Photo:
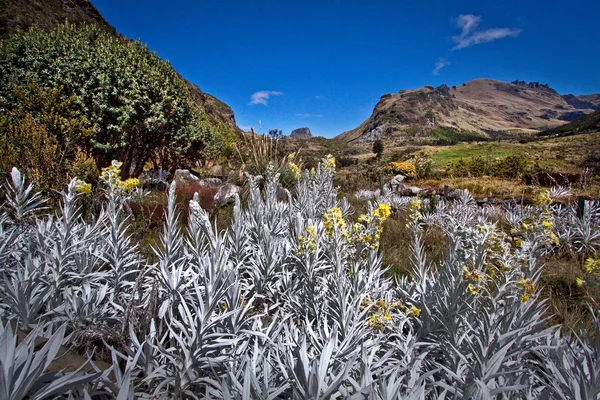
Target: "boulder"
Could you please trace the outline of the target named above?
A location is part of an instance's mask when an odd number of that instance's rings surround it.
[[[201,180],[196,176],[192,174],[189,170],[185,169],[177,169],[173,177],[173,181],[175,181],[177,185],[178,184],[189,184],[194,183],[198,184]]]
[[[291,132],[290,137],[296,139],[304,139],[311,138],[312,136],[310,129],[306,127],[302,128],[300,128],[296,129]]]
[[[457,189],[450,191],[448,194],[448,199],[453,200],[455,200],[461,198],[463,194],[463,191],[459,189]]]
[[[198,182],[199,185],[207,187],[219,187],[223,184],[222,183],[221,179],[217,178],[203,178],[205,179],[200,179]]]
[[[410,187],[406,187],[400,191],[400,194],[403,196],[415,196],[419,194],[422,190],[421,188],[409,186]]]
[[[398,192],[405,188],[403,182],[405,178],[404,176],[399,174],[400,175],[397,175],[393,178],[392,179],[390,183],[390,187],[392,192]]]
[[[236,185],[229,183],[224,183],[219,189],[215,195],[214,200],[214,204],[218,206],[222,206],[235,201],[236,195],[239,195],[240,187]]]

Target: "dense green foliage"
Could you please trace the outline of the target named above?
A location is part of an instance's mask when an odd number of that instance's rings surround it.
[[[600,110],[599,110],[587,115],[582,118],[564,125],[551,129],[541,132],[537,135],[541,136],[564,135],[570,135],[588,131],[592,131],[600,129]]]
[[[494,159],[478,156],[468,159],[461,159],[449,163],[447,167],[447,171],[451,176],[462,177],[470,176],[474,177],[487,176],[492,176],[504,178],[516,178],[530,171],[531,166],[526,157],[521,154],[516,154],[501,158]]]
[[[450,127],[440,126],[428,132],[427,135],[437,139],[437,144],[444,145],[457,144],[455,143],[463,142],[484,141],[488,139],[482,134],[478,132],[472,131],[460,131],[454,128]]]
[[[74,146],[79,149],[90,151],[99,164],[106,165],[113,159],[121,159],[124,163],[124,173],[128,175],[138,174],[147,160],[157,161],[165,168],[183,164],[189,164],[203,156],[203,152],[213,154],[223,143],[218,137],[220,133],[212,129],[204,112],[195,107],[185,82],[167,62],[162,60],[145,46],[111,34],[96,26],[75,26],[67,24],[58,26],[49,33],[36,28],[26,32],[18,31],[3,42],[0,48],[0,112],[5,115],[20,110],[5,126],[19,124],[23,115],[28,114],[56,140],[59,147]],[[56,117],[79,120],[79,126],[70,131],[55,129],[48,124],[48,112],[55,110],[55,104],[61,105],[68,101],[70,105]],[[49,93],[57,98],[45,108],[30,111],[23,98],[39,98],[39,91]],[[5,140],[8,127],[0,132]]]
[[[381,158],[382,155],[384,150],[384,144],[382,140],[381,139],[377,139],[373,144],[372,150],[376,155],[377,158]]]

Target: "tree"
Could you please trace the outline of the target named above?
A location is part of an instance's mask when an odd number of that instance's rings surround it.
[[[159,154],[163,162],[180,162],[190,157],[199,158],[213,134],[205,113],[196,107],[186,84],[168,62],[162,60],[138,41],[132,42],[123,37],[115,36],[94,25],[77,26],[65,24],[58,26],[48,33],[36,27],[27,32],[18,31],[2,43],[0,50],[0,113],[9,112],[19,107],[21,101],[12,88],[16,86],[24,87],[29,79],[44,89],[61,89],[59,101],[63,102],[68,98],[73,98],[71,111],[84,118],[84,128],[90,132],[82,146],[89,149],[100,165],[108,165],[113,158],[123,162],[124,175],[138,175],[147,160]]]
[[[373,144],[372,152],[376,154],[377,159],[380,159],[383,153],[384,149],[384,144],[382,140],[381,139],[377,139]]]
[[[282,130],[272,129],[270,129],[267,135],[275,140],[277,140],[283,137],[283,133]]]

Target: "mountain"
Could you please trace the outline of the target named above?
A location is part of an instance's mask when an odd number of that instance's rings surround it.
[[[47,30],[61,23],[68,21],[74,23],[92,23],[97,24],[105,28],[112,33],[116,33],[116,29],[106,22],[98,10],[87,0],[44,0],[40,1],[24,0],[0,0],[0,38],[6,36],[19,27],[26,30],[35,25]]]
[[[592,131],[596,131],[600,130],[600,109],[590,114],[585,115],[584,117],[578,120],[562,125],[558,127],[541,132],[537,135],[542,136],[552,136],[556,135],[560,136],[564,136]]]
[[[429,86],[413,90],[403,90],[394,94],[387,94],[381,97],[371,116],[358,127],[339,136],[343,141],[360,143],[372,141],[379,137],[394,140],[401,140],[416,132],[425,132],[440,127],[450,127],[459,131],[474,131],[489,135],[497,133],[526,132],[532,133],[562,125],[567,121],[575,120],[600,108],[600,95],[575,96],[571,95],[562,96],[547,85],[534,82],[515,81],[510,83],[487,79],[477,79],[458,86],[442,85],[436,88]]]
[[[116,29],[110,25],[92,3],[88,0],[0,0],[0,38],[5,37],[18,28],[26,30],[35,25],[47,30],[66,21],[77,24],[97,24],[109,32],[117,35]],[[211,124],[216,125],[223,124],[235,132],[241,132],[236,124],[233,110],[226,104],[209,94],[201,91],[197,86],[186,80],[192,98],[196,106],[205,112]]]

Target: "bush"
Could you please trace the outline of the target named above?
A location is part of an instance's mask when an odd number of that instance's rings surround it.
[[[384,144],[382,140],[380,139],[378,139],[374,141],[372,149],[373,153],[375,153],[377,158],[381,158],[382,155],[384,150]]]
[[[450,175],[457,177],[472,177],[491,176],[505,178],[517,178],[531,171],[531,164],[523,154],[515,154],[503,158],[495,159],[485,158],[481,156],[476,156],[466,160],[462,158],[447,165],[447,170]]]
[[[416,170],[415,165],[409,162],[390,162],[385,168],[385,172],[389,174],[395,175],[400,174],[406,177],[414,177],[416,174]]]
[[[107,165],[115,158],[123,160],[125,175],[138,175],[149,158],[160,159],[164,168],[170,165],[197,159],[210,141],[213,134],[206,116],[192,104],[192,98],[184,81],[167,62],[163,61],[142,44],[115,36],[94,25],[75,26],[68,24],[58,26],[49,33],[35,27],[28,32],[18,31],[3,42],[0,48],[0,110],[5,113],[24,108],[57,139],[60,146],[68,147],[67,142],[78,144],[93,155],[100,165]],[[46,104],[49,109],[69,101],[69,107],[58,112],[57,116],[71,121],[72,112],[81,118],[79,126],[65,130],[63,125],[45,117],[46,111],[31,112],[22,97],[37,98],[37,87],[52,94],[56,97]]]

